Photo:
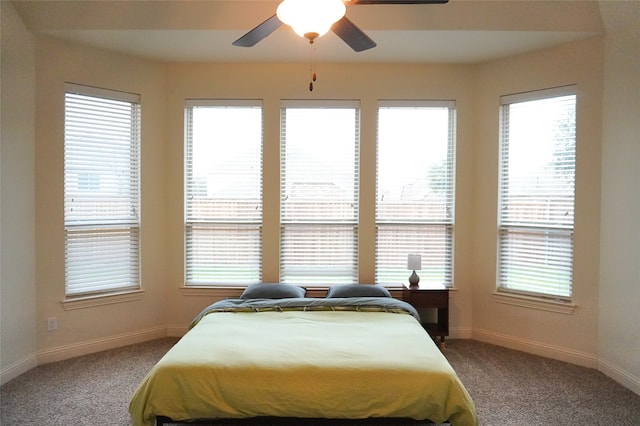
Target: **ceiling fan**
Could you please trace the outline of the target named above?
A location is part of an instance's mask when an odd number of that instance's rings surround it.
[[[449,0],[337,0],[284,0],[280,4],[276,13],[241,37],[233,42],[233,46],[248,47],[253,46],[273,32],[283,24],[287,24],[293,27],[298,34],[308,39],[311,43],[330,29],[356,52],[363,51],[375,47],[376,43],[351,21],[345,15],[345,5],[386,5],[409,4],[445,4]],[[295,21],[299,18],[317,18],[328,4],[335,9],[329,15],[324,23],[320,23],[320,28],[299,26]],[[289,7],[298,7],[298,10],[289,10]]]

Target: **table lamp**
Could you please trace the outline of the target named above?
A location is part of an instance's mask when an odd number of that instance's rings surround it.
[[[411,270],[413,271],[409,278],[409,282],[412,287],[418,286],[419,281],[419,277],[415,271],[421,269],[421,255],[415,254],[408,254],[407,269]]]

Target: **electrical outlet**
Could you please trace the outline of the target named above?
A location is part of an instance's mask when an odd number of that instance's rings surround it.
[[[48,318],[47,319],[47,330],[49,331],[53,331],[57,330],[58,326],[58,324],[57,317],[50,317]]]

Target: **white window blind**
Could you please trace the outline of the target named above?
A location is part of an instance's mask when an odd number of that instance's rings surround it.
[[[205,100],[191,100],[186,103],[185,116],[185,146],[185,279],[186,285],[196,286],[200,285],[245,284],[260,282],[262,274],[262,248],[261,244],[262,226],[262,109],[260,101]]]
[[[376,253],[375,281],[382,284],[408,281],[407,254],[421,254],[423,268],[417,272],[422,282],[440,283],[451,287],[453,266],[455,131],[455,101],[385,101],[379,103],[377,144]]]
[[[301,283],[329,285],[341,283],[356,283],[358,279],[357,244],[359,157],[359,106],[356,102],[298,103],[291,101],[283,104],[281,112],[281,234],[280,281],[287,283]]]
[[[570,300],[572,291],[575,167],[576,137],[576,102],[575,87],[571,86],[501,97],[500,148],[499,262],[498,289],[505,291],[519,292],[564,300]]]
[[[139,257],[139,238],[140,222],[139,189],[140,100],[138,95],[70,84],[65,85],[64,184],[65,258],[65,292],[67,296],[75,296],[140,288]]]

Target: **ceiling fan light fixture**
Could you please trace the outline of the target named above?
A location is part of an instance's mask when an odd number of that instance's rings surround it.
[[[339,20],[345,15],[346,8],[342,0],[284,0],[279,5],[276,13],[279,20],[292,27],[295,32],[302,37],[309,38],[308,34],[311,34],[313,38],[321,36],[325,34],[330,30],[332,25]]]

